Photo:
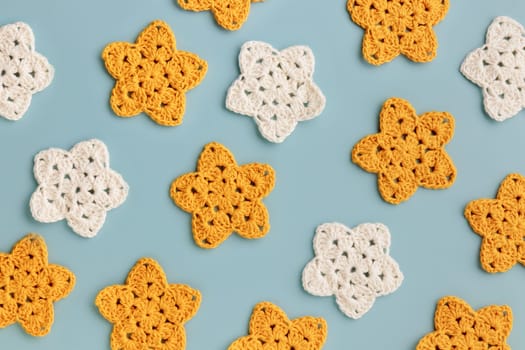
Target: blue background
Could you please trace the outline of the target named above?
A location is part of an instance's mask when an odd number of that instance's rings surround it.
[[[194,13],[181,10],[173,0],[45,0],[1,0],[0,24],[25,21],[35,30],[37,51],[45,55],[57,70],[51,87],[34,96],[29,112],[17,123],[0,118],[0,251],[7,251],[28,232],[37,232],[45,237],[52,262],[68,266],[77,276],[77,285],[69,297],[55,304],[55,324],[45,338],[32,338],[17,325],[0,330],[0,349],[108,350],[111,324],[101,317],[93,302],[99,290],[111,284],[121,284],[138,258],[149,255],[161,263],[171,283],[186,283],[203,292],[203,302],[196,316],[186,324],[187,350],[226,349],[233,340],[246,334],[252,308],[258,301],[269,300],[283,308],[291,318],[307,315],[323,316],[328,322],[328,338],[324,349],[413,349],[421,337],[432,330],[436,300],[445,295],[457,295],[477,308],[490,304],[509,304],[514,312],[514,329],[507,341],[513,349],[525,348],[525,268],[517,266],[507,273],[491,275],[479,268],[480,237],[473,233],[463,216],[464,205],[472,199],[494,197],[501,180],[511,171],[525,174],[524,149],[525,112],[503,123],[494,122],[483,112],[481,90],[458,73],[464,55],[483,44],[487,27],[494,17],[506,14],[525,24],[525,2],[519,1],[453,0],[447,17],[435,27],[440,45],[437,58],[429,64],[416,64],[402,57],[380,67],[371,66],[361,58],[362,29],[350,20],[344,1],[271,0],[253,5],[249,19],[239,31],[229,33],[216,25],[210,13]],[[382,201],[376,189],[376,176],[365,172],[350,161],[350,150],[361,137],[376,132],[381,104],[392,95],[408,99],[420,114],[429,110],[448,111],[456,117],[456,134],[447,149],[458,169],[458,178],[451,189],[436,191],[420,189],[410,200],[395,207]],[[194,244],[191,233],[191,216],[174,205],[168,195],[171,180],[194,169],[203,145],[216,140],[231,149],[239,163],[264,162],[274,166],[277,176],[275,189],[264,201],[269,210],[272,228],[267,237],[252,242],[233,235],[216,250],[202,250]],[[166,20],[175,32],[178,48],[195,53],[208,61],[209,71],[201,85],[187,93],[187,111],[181,127],[160,127],[144,115],[129,119],[117,118],[107,103],[114,81],[106,72],[99,54],[112,41],[134,41],[139,32],[154,19]],[[260,136],[253,120],[224,109],[226,90],[239,74],[237,58],[240,46],[247,40],[264,40],[279,49],[298,44],[310,45],[316,58],[314,79],[327,97],[327,107],[319,118],[301,124],[283,144],[271,144]],[[338,221],[352,227],[363,222],[384,222],[392,232],[391,255],[398,261],[406,279],[396,293],[378,298],[372,310],[359,320],[347,319],[338,309],[333,298],[317,298],[302,290],[300,277],[304,265],[313,257],[312,240],[317,224]],[[64,221],[46,225],[33,220],[27,203],[36,186],[32,171],[34,154],[51,146],[68,149],[77,142],[96,137],[108,144],[112,168],[121,173],[131,187],[127,202],[110,213],[97,238],[83,239],[72,232]]]

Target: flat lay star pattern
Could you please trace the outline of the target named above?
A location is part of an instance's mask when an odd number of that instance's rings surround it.
[[[497,121],[503,121],[516,115],[525,107],[525,29],[521,24],[511,18],[502,16],[495,18],[488,28],[486,36],[486,43],[481,47],[469,53],[463,62],[460,69],[463,75],[477,85],[482,88],[484,108],[487,113],[491,118]]]
[[[230,236],[233,231],[237,232],[242,238],[253,239],[264,237],[270,229],[269,216],[268,212],[262,201],[273,189],[275,181],[275,173],[272,167],[266,164],[256,163],[237,165],[233,155],[227,148],[215,141],[206,145],[199,158],[197,166],[197,172],[187,173],[174,180],[170,188],[170,195],[176,205],[186,212],[192,213],[192,230],[195,243],[202,248],[215,248]]]
[[[97,295],[95,303],[103,317],[113,324],[110,342],[112,350],[134,349],[139,350],[153,349],[162,350],[184,350],[186,346],[186,335],[183,325],[193,317],[199,308],[201,300],[201,292],[183,284],[168,284],[165,273],[160,265],[154,260],[150,258],[141,258],[135,265],[129,273],[125,284],[106,287]]]
[[[428,112],[418,116],[408,101],[398,98],[391,98],[384,103],[379,119],[380,132],[367,136],[359,141],[352,150],[352,161],[368,172],[377,173],[378,185],[379,192],[385,201],[392,204],[398,204],[410,198],[416,191],[419,186],[430,189],[444,189],[452,186],[456,177],[456,169],[444,146],[453,138],[455,123],[453,116],[447,112]]]
[[[234,341],[228,348],[228,350],[279,350],[283,349],[306,350],[321,350],[327,338],[327,326],[326,321],[322,318],[317,318],[310,316],[302,317],[292,320],[288,319],[287,315],[277,306],[269,302],[261,302],[255,306],[250,320],[249,329],[249,334]]]
[[[464,214],[472,229],[483,238],[480,250],[480,259],[482,268],[490,273],[503,272],[510,270],[516,263],[525,264],[525,177],[519,174],[510,174],[502,181],[495,199],[480,199],[474,200],[467,204]]]
[[[299,122],[315,118],[323,111],[326,101],[325,97],[319,88],[313,81],[313,75],[315,62],[313,53],[308,46],[293,46],[279,52],[266,43],[257,41],[249,41],[242,46],[239,57],[239,63],[241,75],[228,90],[225,107],[234,112],[252,117],[256,123],[262,136],[270,142],[281,143],[292,133]]]
[[[207,62],[193,53],[177,50],[175,36],[167,23],[157,20],[148,25],[138,37],[135,43],[115,42],[107,45],[102,54],[106,69],[116,82],[111,94],[110,103],[112,109],[119,117],[132,117],[144,112],[155,122],[164,126],[175,126],[182,123],[186,108],[186,92],[200,84],[207,72]]]
[[[198,12],[203,11],[210,11],[212,12],[217,23],[223,28],[231,31],[240,29],[247,19],[250,12],[251,3],[260,2],[264,0],[177,0],[180,7],[186,10]]]
[[[35,234],[29,234],[15,244],[10,254],[0,253],[0,329],[18,322],[27,333],[33,336],[44,336],[50,332],[54,319],[54,312],[53,303],[69,295],[75,284],[75,275],[67,269],[61,266],[49,263],[47,247],[43,238]]]
[[[45,57],[39,53],[35,51],[35,40],[33,32],[30,26],[22,22],[11,23],[0,27],[0,116],[10,120],[19,120],[26,112],[30,106],[33,94],[41,91],[51,84],[54,74],[54,69]]]
[[[448,296],[439,300],[434,317],[435,331],[426,335],[421,339],[416,347],[416,350],[430,350],[445,349],[468,350],[478,349],[511,350],[510,346],[505,342],[510,333],[512,328],[512,309],[508,306],[491,305],[475,311],[464,301],[458,297]]]
[[[347,8],[353,21],[366,31],[362,42],[362,51],[364,59],[374,65],[380,65],[390,61],[401,54],[416,62],[428,62],[434,59],[437,53],[438,43],[433,27],[446,17],[449,7],[449,0],[351,0],[347,0]]]
[[[318,296],[330,296],[334,295],[341,311],[350,318],[358,319],[371,309],[377,297],[389,294],[398,289],[404,278],[396,261],[389,256],[390,238],[390,233],[387,227],[382,224],[365,223],[351,229],[340,223],[327,223],[321,225],[317,228],[314,240],[315,258],[309,262],[303,270],[302,279],[304,289],[311,294]]]
[[[46,223],[56,222],[65,219],[72,230],[82,237],[90,238],[95,236],[100,230],[106,219],[106,212],[119,206],[125,201],[128,193],[128,185],[124,180],[121,175],[109,168],[109,155],[106,145],[99,140],[94,139],[77,143],[70,151],[54,148],[42,151],[35,156],[33,172],[38,185],[30,200],[31,213],[35,220]]]

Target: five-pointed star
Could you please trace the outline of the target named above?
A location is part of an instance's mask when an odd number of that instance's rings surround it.
[[[197,245],[203,248],[214,248],[221,244],[234,231],[244,238],[252,239],[264,237],[270,229],[269,216],[262,199],[268,195],[274,187],[275,175],[273,168],[267,164],[253,163],[241,165],[237,164],[231,152],[221,144],[213,142],[205,146],[199,158],[196,172],[185,174],[173,181],[170,190],[170,195],[176,205],[185,211],[192,213],[192,228],[194,239]]]
[[[320,350],[324,345],[327,335],[327,325],[325,319],[308,316],[299,318],[293,320],[289,320],[285,313],[277,306],[269,302],[261,302],[255,306],[250,320],[249,329],[249,335],[239,338],[230,345],[228,350],[275,349],[314,350]]]
[[[35,336],[43,336],[49,333],[54,320],[53,302],[66,297],[72,290],[75,284],[75,276],[71,271],[61,266],[48,263],[48,252],[44,239],[36,234],[29,234],[15,244],[10,254],[0,253],[0,328],[6,327],[14,323],[18,322],[28,334]]]
[[[195,54],[176,49],[175,36],[167,23],[158,20],[151,23],[139,36],[134,44],[123,42],[110,43],[104,50],[102,56],[108,71],[116,80],[111,96],[110,103],[113,110],[120,117],[132,117],[144,112],[160,125],[169,126],[175,126],[182,123],[186,102],[185,93],[199,84],[203,79],[207,70],[207,63]]]
[[[30,26],[21,22],[0,26],[0,110],[0,115],[10,120],[17,120],[23,117],[30,105],[33,94],[43,90],[51,83],[54,75],[54,70],[46,58],[35,50],[35,40],[34,35]]]
[[[183,325],[195,315],[200,305],[201,299],[200,292],[186,285],[180,284],[168,284],[165,274],[161,267],[155,260],[148,258],[142,258],[137,262],[128,275],[125,285],[115,285],[104,288],[97,296],[95,303],[103,317],[114,325],[111,337],[111,346],[112,350],[136,349],[181,350],[185,349],[186,337]]]

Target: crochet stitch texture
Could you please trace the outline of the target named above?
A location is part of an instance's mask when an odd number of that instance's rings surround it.
[[[46,223],[54,222],[65,219],[74,232],[83,237],[90,238],[96,235],[104,223],[106,216],[106,212],[121,205],[126,199],[128,192],[128,186],[121,175],[109,168],[109,155],[106,145],[98,140],[94,139],[76,144],[70,151],[54,148],[39,152],[34,159],[34,175],[39,185],[30,198],[30,210],[35,220]]]
[[[312,119],[319,115],[324,109],[326,100],[321,91],[313,81],[313,76],[315,61],[313,53],[309,47],[303,46],[293,46],[279,52],[265,42],[251,41],[246,43],[242,46],[239,56],[240,76],[229,89],[226,100],[226,107],[231,111],[253,117],[263,137],[271,142],[278,143],[283,142],[294,130],[298,122]]]
[[[295,350],[320,350],[325,342],[327,335],[327,326],[326,321],[322,318],[316,318],[309,316],[298,318],[293,320],[289,320],[286,314],[277,306],[269,302],[261,302],[255,306],[250,320],[249,329],[249,335],[240,338],[233,342],[228,348],[228,350],[294,349]]]
[[[435,331],[423,337],[417,345],[416,350],[454,349],[458,350],[487,349],[510,350],[510,346],[506,343],[506,339],[510,333],[512,328],[512,312],[511,307],[491,305],[475,311],[464,301],[459,298],[451,296],[443,297],[438,303],[434,317]]]
[[[125,285],[115,285],[104,288],[97,296],[95,303],[103,317],[114,325],[110,342],[112,350],[135,349],[184,350],[186,346],[186,337],[183,325],[195,315],[200,305],[201,295],[199,291],[182,284],[168,284],[164,271],[155,260],[148,258],[142,258],[137,262],[128,275]]]
[[[48,252],[44,239],[36,234],[29,234],[15,244],[10,254],[0,253],[0,329],[18,322],[27,333],[33,336],[44,336],[50,332],[54,319],[53,303],[69,295],[75,284],[75,276],[71,271],[61,266],[48,263]]]
[[[261,2],[264,0],[178,0],[179,6],[184,9],[197,12],[210,10],[213,14],[216,21],[223,28],[231,31],[240,29],[248,17],[252,1],[253,2]]]
[[[378,174],[378,186],[380,194],[385,201],[394,204],[398,204],[410,198],[420,186],[430,189],[442,189],[450,187],[454,183],[456,176],[456,168],[443,147],[453,138],[455,121],[452,115],[446,112],[431,112],[425,113],[418,117],[413,107],[405,100],[398,98],[391,98],[385,102],[380,114],[380,132],[361,139],[354,147],[352,153],[352,160],[366,171]]]
[[[315,258],[307,264],[303,271],[302,278],[304,289],[311,294],[318,296],[328,296],[335,295],[337,304],[342,312],[349,317],[358,319],[371,309],[377,296],[387,295],[398,289],[403,280],[403,275],[396,261],[389,256],[390,238],[390,233],[387,227],[382,224],[365,223],[351,229],[340,223],[327,223],[321,225],[317,228],[313,243],[315,254]]]
[[[434,31],[432,27],[441,21],[448,12],[449,0],[413,0],[409,1],[403,0],[348,0],[347,7],[353,21],[366,31],[362,42],[362,51],[364,59],[374,65],[380,65],[390,61],[401,54],[416,62],[428,62],[434,59],[437,53],[438,42]]]
[[[22,22],[17,22],[0,27],[0,115],[9,120],[17,120],[23,117],[30,105],[33,94],[43,90],[51,83],[54,75],[54,70],[46,58],[35,50],[35,41],[33,32],[30,26]]]
[[[165,22],[158,20],[151,23],[138,37],[134,44],[123,42],[116,42],[109,44],[104,50],[102,55],[107,71],[117,80],[111,94],[110,103],[112,109],[120,117],[132,117],[144,112],[157,123],[164,126],[175,126],[182,123],[186,102],[185,92],[199,85],[207,71],[207,63],[196,55],[188,52],[177,50],[175,37],[170,27]]]
[[[520,23],[508,17],[496,17],[488,28],[486,36],[486,42],[481,48],[477,48],[468,55],[463,62],[460,70],[465,77],[482,88],[484,107],[489,116],[496,121],[503,121],[516,115],[525,107],[525,29]]]
[[[213,142],[206,145],[199,158],[196,172],[185,174],[173,181],[170,190],[170,195],[176,205],[186,212],[192,213],[192,229],[195,243],[202,248],[214,248],[220,245],[234,231],[244,238],[251,239],[260,238],[266,235],[270,228],[269,217],[267,210],[262,201],[273,189],[275,181],[275,174],[273,168],[267,164],[253,163],[238,166],[231,152],[221,144]]]
[[[499,188],[496,199],[478,199],[467,204],[464,214],[474,232],[483,237],[480,250],[480,259],[482,268],[490,273],[503,272],[510,270],[516,263],[525,264],[525,179],[521,174],[509,174],[502,182]]]

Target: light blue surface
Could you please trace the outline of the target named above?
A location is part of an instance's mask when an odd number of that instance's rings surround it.
[[[45,338],[32,338],[17,325],[0,330],[0,349],[79,350],[109,349],[110,324],[101,317],[93,303],[97,292],[108,285],[123,283],[130,268],[142,255],[158,259],[171,283],[186,283],[202,291],[203,302],[196,316],[186,324],[187,350],[226,349],[233,340],[245,334],[253,305],[266,299],[280,305],[292,319],[305,314],[326,317],[329,333],[324,349],[413,349],[421,337],[432,330],[435,302],[444,295],[458,295],[476,308],[491,304],[509,304],[514,312],[514,329],[507,341],[514,350],[525,348],[525,268],[517,266],[505,274],[490,275],[479,267],[480,237],[474,234],[463,217],[463,208],[471,199],[494,196],[501,180],[510,172],[525,173],[524,150],[525,112],[503,123],[493,122],[483,111],[480,89],[465,79],[457,70],[465,55],[484,42],[486,28],[494,17],[506,14],[525,24],[525,2],[518,0],[494,1],[465,0],[452,2],[447,18],[435,27],[440,45],[437,58],[429,64],[415,64],[402,57],[380,67],[371,66],[361,58],[362,29],[349,20],[344,1],[272,0],[253,5],[248,22],[238,32],[228,32],[216,26],[210,13],[184,12],[171,0],[45,0],[1,0],[0,24],[26,21],[35,31],[37,51],[45,55],[57,70],[52,86],[35,96],[29,111],[18,123],[0,119],[0,251],[8,251],[26,232],[38,232],[46,238],[52,262],[68,266],[77,276],[77,285],[69,297],[55,304],[55,324]],[[382,201],[376,189],[376,176],[365,172],[350,162],[349,151],[361,137],[377,131],[379,110],[385,99],[394,96],[408,99],[419,113],[432,110],[448,111],[456,117],[456,134],[447,148],[459,171],[454,187],[441,191],[419,190],[409,201],[395,207]],[[191,217],[173,204],[167,192],[173,178],[194,170],[201,148],[210,141],[220,141],[234,153],[239,163],[266,162],[275,167],[277,178],[275,189],[264,201],[270,211],[272,229],[265,238],[251,242],[233,235],[216,250],[202,250],[192,242]],[[99,55],[106,44],[115,41],[134,41],[139,32],[153,19],[167,20],[176,34],[178,48],[195,53],[208,61],[209,71],[202,84],[187,94],[187,111],[182,125],[174,128],[160,127],[144,115],[129,119],[117,118],[107,104],[114,81],[106,72]],[[298,44],[310,45],[316,58],[314,79],[327,97],[327,107],[319,118],[301,124],[283,144],[273,145],[261,138],[252,119],[231,113],[223,107],[227,89],[238,75],[237,57],[240,46],[247,40],[264,40],[279,49]],[[397,260],[405,276],[404,284],[392,295],[378,298],[373,309],[358,321],[346,318],[338,309],[333,298],[313,297],[302,290],[300,278],[304,265],[313,257],[312,240],[316,226],[334,220],[352,227],[363,222],[384,222],[392,231],[391,255]],[[77,142],[91,138],[101,138],[109,147],[112,168],[121,173],[131,187],[127,201],[108,215],[106,223],[96,239],[84,239],[74,234],[64,222],[44,224],[33,221],[27,204],[36,184],[32,173],[33,155],[49,147],[69,148]]]

